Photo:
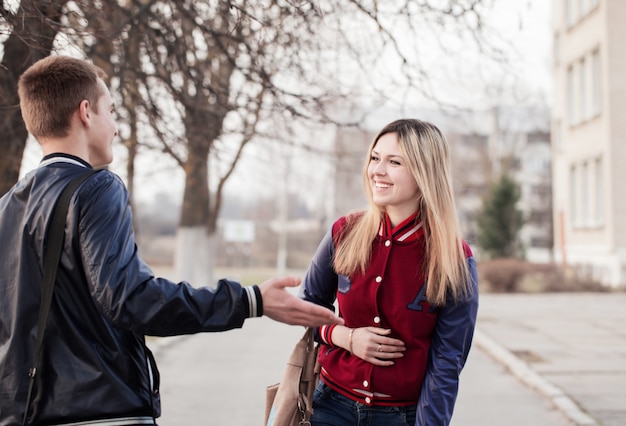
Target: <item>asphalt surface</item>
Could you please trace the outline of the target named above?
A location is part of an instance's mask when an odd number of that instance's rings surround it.
[[[452,426],[495,425],[520,426],[533,425],[548,426],[575,425],[626,426],[626,293],[560,293],[556,294],[482,294],[473,349],[461,377],[459,393]],[[303,329],[274,322],[266,318],[248,320],[241,329],[224,332],[150,340],[161,371],[162,413],[159,426],[192,425],[256,426],[262,424],[265,404],[265,387],[278,381],[281,377],[284,364],[295,341],[301,336]]]

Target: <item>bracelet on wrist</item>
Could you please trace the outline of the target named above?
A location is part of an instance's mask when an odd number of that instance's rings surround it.
[[[348,349],[351,354],[353,353],[353,334],[355,330],[353,327],[350,331],[348,339]]]

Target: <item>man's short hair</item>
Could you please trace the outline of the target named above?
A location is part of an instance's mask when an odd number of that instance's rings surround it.
[[[86,61],[66,56],[54,55],[42,59],[30,66],[20,77],[18,84],[18,93],[20,100],[21,113],[27,129],[34,137],[66,137],[70,126],[70,118],[83,100],[87,100],[97,114],[97,103],[101,93],[97,80],[106,78],[105,72],[100,68]]]

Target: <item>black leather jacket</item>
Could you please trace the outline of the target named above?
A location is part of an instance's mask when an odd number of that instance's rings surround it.
[[[249,314],[246,293],[238,283],[221,280],[215,288],[193,288],[186,282],[176,283],[155,277],[140,257],[135,243],[127,191],[119,177],[109,171],[102,171],[90,177],[73,196],[68,214],[64,245],[45,334],[40,368],[35,385],[29,417],[30,424],[49,425],[129,417],[158,417],[160,413],[157,369],[144,342],[144,335],[165,336],[240,328]],[[52,162],[30,173],[0,199],[0,374],[0,425],[20,425],[24,411],[29,380],[28,371],[32,363],[41,294],[44,240],[54,202],[68,182],[89,166],[74,157],[54,154]]]

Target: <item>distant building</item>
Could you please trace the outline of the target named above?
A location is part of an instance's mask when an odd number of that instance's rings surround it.
[[[626,53],[624,47],[626,12],[626,0],[553,0],[554,61],[553,65],[554,99],[552,116],[553,200],[555,259],[559,262],[606,284],[614,286],[624,285],[626,281],[626,119]]]
[[[545,131],[536,130],[532,132],[520,134],[520,148],[518,149],[513,170],[513,175],[520,187],[521,191],[520,208],[524,215],[524,226],[520,233],[520,238],[524,248],[526,260],[537,262],[550,262],[554,259],[552,255],[553,243],[552,214],[551,161],[550,134]]]
[[[519,186],[521,194],[518,206],[523,215],[524,225],[520,231],[519,238],[524,251],[525,259],[532,262],[546,263],[552,261],[552,213],[551,190],[551,158],[549,124],[549,112],[544,108],[517,108],[498,108],[488,112],[475,112],[464,120],[464,126],[451,127],[446,133],[451,146],[455,179],[456,200],[460,218],[466,238],[471,244],[475,243],[478,237],[477,219],[491,182],[506,170]]]

